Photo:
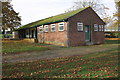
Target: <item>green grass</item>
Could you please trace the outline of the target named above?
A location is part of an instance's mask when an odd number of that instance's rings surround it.
[[[31,51],[35,51],[48,50],[49,48],[54,49],[56,49],[59,48],[57,49],[61,48],[65,48],[67,47],[62,47],[51,45],[42,44],[36,43],[32,43],[17,41],[2,41],[2,52],[5,53],[13,53],[20,52]],[[108,44],[118,44],[118,41],[116,40],[106,40],[105,43]],[[87,47],[85,46],[77,46],[80,47]],[[48,46],[46,47],[39,47],[41,46]],[[67,49],[69,49],[73,48],[71,47],[69,48]]]
[[[12,38],[14,36],[11,34],[5,34],[10,37],[8,38]],[[0,34],[0,39],[4,38],[3,37],[3,34]]]
[[[81,56],[77,56],[65,57],[53,59],[45,60],[40,60],[31,62],[17,63],[3,63],[3,78],[117,78],[118,76],[118,50],[116,49],[106,51],[97,53],[89,54]]]
[[[120,41],[120,40],[105,40],[105,43],[108,44],[118,44]]]
[[[34,43],[23,42],[17,41],[3,41],[2,44],[2,52],[5,53],[14,53],[19,52],[32,51],[37,51],[48,50],[49,48],[48,47],[44,47],[40,44]]]
[[[11,39],[13,36],[13,34],[7,34]]]
[[[1,40],[3,35],[1,34],[0,34],[0,38]]]

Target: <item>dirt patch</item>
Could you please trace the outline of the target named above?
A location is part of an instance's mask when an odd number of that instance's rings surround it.
[[[3,62],[21,62],[30,61],[42,59],[49,59],[53,58],[62,57],[72,56],[81,55],[93,53],[100,52],[113,49],[116,48],[118,48],[118,44],[103,44],[105,45],[100,45],[86,46],[75,47],[65,48],[61,48],[53,50],[42,51],[38,52],[40,51],[28,52],[24,52],[20,54],[14,54],[6,55],[8,54],[4,55],[3,56]]]

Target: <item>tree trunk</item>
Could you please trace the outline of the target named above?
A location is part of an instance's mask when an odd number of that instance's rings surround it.
[[[4,35],[5,34],[5,30],[4,28],[2,34]]]
[[[10,35],[12,33],[14,29],[12,28],[10,28]]]

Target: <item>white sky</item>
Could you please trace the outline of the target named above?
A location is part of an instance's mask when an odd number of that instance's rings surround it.
[[[36,21],[42,19],[52,16],[56,16],[55,15],[63,13],[68,9],[72,7],[74,2],[78,0],[12,0],[12,4],[14,9],[15,9],[16,12],[19,12],[22,19],[22,23],[21,21],[22,25],[23,25]],[[115,7],[114,0],[99,0],[105,5],[110,8],[108,12],[111,16],[115,11]]]

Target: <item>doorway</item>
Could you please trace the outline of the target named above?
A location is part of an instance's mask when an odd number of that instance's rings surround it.
[[[85,25],[85,41],[88,42],[89,42],[91,37],[90,36],[90,31],[91,33],[90,28],[90,26],[89,25]]]

